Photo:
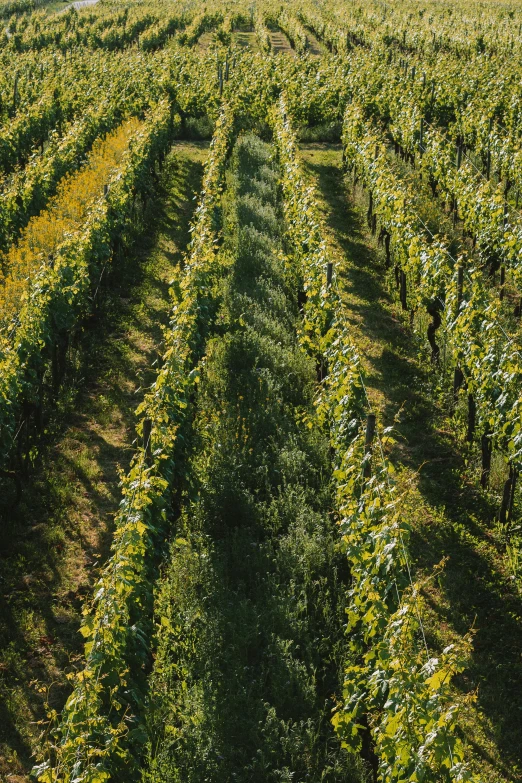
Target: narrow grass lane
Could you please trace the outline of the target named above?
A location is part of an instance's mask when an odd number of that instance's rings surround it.
[[[209,342],[199,384],[193,448],[183,509],[156,601],[156,660],[150,683],[149,732],[149,761],[143,777],[146,782],[279,783],[306,780],[328,783],[361,783],[360,763],[341,749],[330,720],[335,698],[339,696],[345,642],[343,634],[347,571],[332,510],[329,446],[326,433],[310,424],[314,419],[315,363],[299,347],[295,333],[300,318],[296,291],[289,280],[282,250],[282,222],[277,199],[278,174],[268,145],[251,136],[241,137],[232,159],[225,205],[225,240],[221,252],[230,262],[230,273],[225,280],[215,336]]]

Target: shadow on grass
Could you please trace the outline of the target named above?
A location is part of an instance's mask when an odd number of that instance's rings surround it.
[[[367,383],[384,396],[383,423],[390,424],[399,409],[404,406],[397,428],[399,442],[392,457],[393,461],[417,472],[420,509],[411,508],[413,530],[410,550],[418,568],[430,574],[443,557],[449,558],[440,581],[443,598],[431,606],[437,617],[435,624],[445,624],[461,635],[475,627],[473,651],[468,671],[456,680],[456,686],[464,691],[477,690],[477,710],[485,715],[494,728],[483,737],[474,734],[472,725],[466,731],[477,755],[490,763],[498,774],[505,780],[522,781],[522,604],[505,570],[502,548],[490,533],[496,509],[475,486],[462,480],[465,454],[452,435],[443,429],[443,416],[428,394],[430,367],[419,365],[415,340],[405,321],[398,316],[385,283],[385,269],[378,253],[372,249],[363,217],[368,204],[353,196],[351,184],[344,182],[340,167],[340,151],[325,161],[317,150],[317,163],[307,155],[307,167],[318,180],[320,193],[327,205],[326,219],[348,261],[343,275],[349,317],[360,329],[363,339],[379,345],[379,350],[369,351]],[[435,512],[437,524],[428,524],[422,515],[429,516],[431,509]],[[440,641],[439,628],[435,627],[432,636]],[[323,145],[322,149],[335,150],[341,148]]]
[[[270,30],[270,36],[272,49],[272,53],[276,55],[281,54],[291,56],[295,56],[295,52],[285,34],[279,29]]]

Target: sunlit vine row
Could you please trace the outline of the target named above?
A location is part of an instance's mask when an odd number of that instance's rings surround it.
[[[2,446],[1,461],[6,462],[12,450],[20,427],[20,416],[23,412],[25,426],[30,417],[39,417],[44,400],[45,376],[51,365],[56,376],[55,357],[63,355],[70,332],[90,308],[90,299],[103,266],[110,261],[115,242],[131,221],[132,209],[136,194],[149,186],[150,167],[171,136],[173,120],[170,103],[164,99],[152,112],[141,131],[136,134],[120,166],[108,183],[109,189],[106,197],[102,189],[89,211],[81,230],[64,239],[50,262],[47,258],[34,273],[12,326],[1,335],[0,372],[0,439]]]
[[[366,403],[363,396],[361,363],[346,324],[341,297],[335,287],[327,289],[325,279],[326,251],[313,189],[305,183],[299,164],[295,141],[282,99],[275,117],[275,132],[283,173],[284,207],[287,228],[298,263],[302,265],[307,298],[300,344],[314,356],[319,350],[328,361],[327,374],[319,388],[316,404],[319,420],[329,427],[333,453],[336,502],[343,545],[350,565],[351,579],[348,610],[349,658],[345,670],[343,701],[332,720],[346,748],[359,753],[367,719],[379,765],[379,780],[388,783],[399,780],[460,781],[472,779],[464,761],[464,748],[457,735],[457,708],[452,702],[450,684],[453,675],[462,669],[466,648],[447,647],[438,657],[430,657],[422,642],[421,625],[422,600],[419,584],[410,584],[406,550],[408,533],[402,521],[400,503],[384,454],[375,453],[371,463],[372,478],[365,478],[369,454],[365,454],[361,415]]]
[[[407,278],[409,306],[414,310],[421,306],[426,307],[435,320],[437,312],[444,320],[444,326],[456,364],[462,371],[476,411],[476,425],[503,450],[509,460],[518,467],[522,464],[522,436],[521,432],[522,398],[520,392],[522,377],[521,355],[506,332],[502,323],[501,302],[497,293],[488,286],[481,271],[470,266],[465,257],[455,261],[450,255],[444,241],[427,235],[420,221],[407,186],[389,165],[386,153],[386,142],[379,130],[365,119],[363,110],[355,104],[347,106],[343,136],[346,166],[360,178],[372,194],[372,209],[379,219],[384,230],[390,234],[393,263],[402,269]],[[458,273],[459,262],[463,268],[462,292],[459,292]]]
[[[75,171],[82,163],[93,142],[102,134],[113,129],[118,122],[129,113],[129,108],[141,114],[154,96],[154,92],[150,90],[144,90],[142,82],[134,82],[130,86],[125,100],[121,99],[120,84],[118,80],[105,92],[105,96],[99,103],[86,109],[77,121],[68,126],[62,137],[57,130],[51,132],[43,153],[33,155],[25,167],[3,181],[2,201],[0,205],[0,249],[5,251],[24,227],[31,216],[36,214],[45,207],[48,199],[54,192],[62,177]],[[3,264],[5,270],[6,260]]]
[[[219,228],[219,208],[226,159],[233,137],[233,112],[226,107],[218,121],[206,168],[202,194],[193,228],[193,239],[180,284],[179,298],[173,308],[170,327],[165,333],[166,345],[162,368],[138,411],[139,433],[148,440],[135,454],[131,467],[123,482],[123,498],[117,518],[111,556],[96,587],[92,607],[86,609],[81,631],[86,640],[84,667],[72,677],[73,691],[66,704],[58,727],[53,733],[51,756],[36,769],[40,783],[70,783],[74,780],[103,781],[123,771],[128,775],[136,760],[131,753],[146,740],[139,713],[143,698],[138,683],[142,662],[149,660],[148,636],[152,592],[151,571],[155,548],[167,533],[168,507],[185,425],[190,413],[191,392],[198,380],[197,364],[203,350],[212,282],[216,275],[216,241]]]

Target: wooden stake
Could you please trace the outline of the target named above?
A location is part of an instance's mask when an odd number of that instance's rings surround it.
[[[463,284],[464,270],[462,265],[459,265],[457,271],[457,315],[460,311],[460,308],[462,303],[463,295]]]
[[[505,524],[510,521],[511,515],[514,491],[515,475],[512,464],[510,464],[509,471],[509,476],[504,484],[502,501],[499,516],[499,520],[501,524]]]
[[[401,268],[400,273],[400,299],[403,310],[407,310],[407,289],[406,274]]]
[[[18,73],[16,73],[14,78],[13,99],[13,114],[15,114],[16,113],[18,97]]]
[[[511,465],[512,476],[511,483],[511,493],[508,514],[508,522],[512,522],[511,521],[513,517],[513,513],[514,499],[516,486],[517,472],[513,465]]]
[[[391,264],[390,243],[391,236],[389,232],[387,230],[384,237],[385,250],[386,256],[386,267],[389,268]]]
[[[437,300],[431,300],[427,306],[427,312],[432,318],[432,323],[429,324],[427,331],[427,338],[432,350],[432,355],[431,359],[433,363],[437,363],[440,353],[440,348],[437,343],[435,338],[435,334],[442,322],[439,306]]]
[[[144,419],[143,424],[143,446],[145,454],[145,462],[149,467],[152,463],[152,445],[151,441],[152,423],[151,419]]]
[[[467,437],[467,441],[471,444],[473,442],[476,420],[476,404],[474,399],[473,394],[468,394],[468,418]]]
[[[371,224],[373,212],[373,195],[371,189],[369,192],[369,204],[367,214],[367,218],[368,226],[371,227]]]
[[[456,166],[457,170],[460,169],[461,164],[462,160],[462,144],[460,140],[459,141],[457,147],[457,159]]]
[[[492,129],[492,120],[490,117],[489,124],[488,147],[487,154],[486,171],[486,175],[487,179],[490,179],[491,163],[490,137]]]
[[[485,489],[488,485],[491,466],[492,448],[491,433],[486,431],[482,436],[481,441],[482,462],[481,481],[481,486]]]
[[[371,474],[371,462],[372,446],[375,432],[376,422],[376,414],[370,413],[367,417],[366,431],[365,436],[365,460],[363,474],[364,478],[369,478]]]
[[[457,365],[454,370],[453,393],[453,399],[455,404],[458,399],[458,393],[462,385],[464,380],[464,376],[462,371],[459,365]]]
[[[333,265],[332,261],[327,263],[326,274],[326,284],[327,288],[329,288],[332,282],[333,270]]]

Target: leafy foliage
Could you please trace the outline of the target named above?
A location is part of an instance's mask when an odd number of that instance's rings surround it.
[[[151,422],[150,441],[137,452],[123,484],[123,497],[116,523],[113,552],[96,587],[92,609],[86,609],[82,633],[85,638],[85,667],[73,677],[74,690],[67,702],[53,747],[53,756],[35,770],[39,780],[92,781],[108,779],[121,764],[129,771],[132,758],[127,751],[143,742],[145,737],[138,713],[142,698],[136,676],[148,658],[149,606],[151,594],[150,574],[154,549],[165,530],[168,505],[184,421],[189,410],[189,397],[196,378],[194,367],[201,350],[201,331],[207,311],[208,286],[213,274],[214,244],[217,228],[216,221],[224,166],[233,127],[233,115],[225,111],[218,123],[205,177],[203,194],[198,208],[193,241],[181,286],[181,301],[173,308],[171,329],[166,334],[167,345],[163,365],[153,386],[138,411],[142,433],[145,419]]]
[[[488,286],[481,271],[468,266],[462,300],[459,305],[458,264],[451,256],[443,239],[429,237],[420,222],[407,186],[388,164],[384,139],[378,129],[364,118],[364,111],[354,102],[347,107],[343,136],[346,164],[359,174],[372,194],[374,210],[391,236],[394,262],[406,273],[409,283],[409,301],[412,308],[435,301],[439,303],[453,356],[464,374],[470,392],[476,399],[477,422],[516,465],[520,465],[522,441],[520,430],[520,384],[522,373],[520,353],[505,331],[498,294]],[[466,266],[466,257],[459,262]]]
[[[128,754],[146,739],[138,712],[142,702],[139,684],[139,673],[148,656],[152,555],[166,529],[168,505],[184,422],[190,409],[189,396],[197,376],[195,365],[200,354],[208,304],[208,287],[214,273],[215,243],[218,208],[225,161],[231,141],[233,115],[225,110],[218,123],[204,181],[204,187],[194,228],[194,237],[181,286],[181,300],[173,309],[171,327],[166,336],[167,345],[163,365],[154,384],[138,411],[141,434],[145,419],[151,422],[149,441],[136,454],[123,484],[123,497],[116,523],[113,551],[96,588],[92,608],[86,609],[82,633],[85,638],[85,666],[73,678],[73,692],[68,700],[54,741],[52,757],[35,770],[39,780],[92,781],[108,779],[121,766],[129,772],[133,757]],[[167,143],[167,134],[159,142]]]
[[[147,190],[152,164],[170,139],[174,122],[168,101],[162,101],[153,112],[133,141],[119,168],[111,178],[107,199],[101,191],[78,232],[65,239],[56,250],[52,265],[46,259],[35,273],[20,308],[8,331],[2,335],[1,350],[0,432],[4,459],[8,456],[15,435],[20,407],[24,405],[40,406],[42,402],[44,373],[50,362],[54,349],[64,331],[70,330],[88,310],[90,295],[104,265],[110,260],[113,240],[123,232],[132,219],[132,210],[135,193]]]
[[[350,653],[345,671],[344,700],[332,720],[346,747],[360,752],[365,719],[368,723],[379,763],[379,779],[387,783],[399,780],[460,781],[472,779],[464,763],[464,748],[457,735],[456,708],[451,702],[450,682],[453,675],[462,670],[468,649],[447,648],[439,658],[429,657],[423,646],[420,585],[409,583],[409,566],[406,548],[408,533],[401,521],[400,504],[384,454],[373,459],[371,479],[365,479],[362,468],[367,462],[360,422],[363,408],[361,363],[343,320],[342,299],[331,289],[317,287],[324,274],[325,247],[312,189],[305,185],[298,162],[295,143],[282,99],[275,117],[276,136],[284,174],[285,209],[288,231],[299,262],[303,263],[305,290],[310,293],[305,304],[305,328],[299,342],[307,350],[322,349],[328,358],[328,372],[321,385],[317,401],[318,414],[329,427],[333,452],[337,511],[340,518],[340,530],[351,573],[347,629]]]

